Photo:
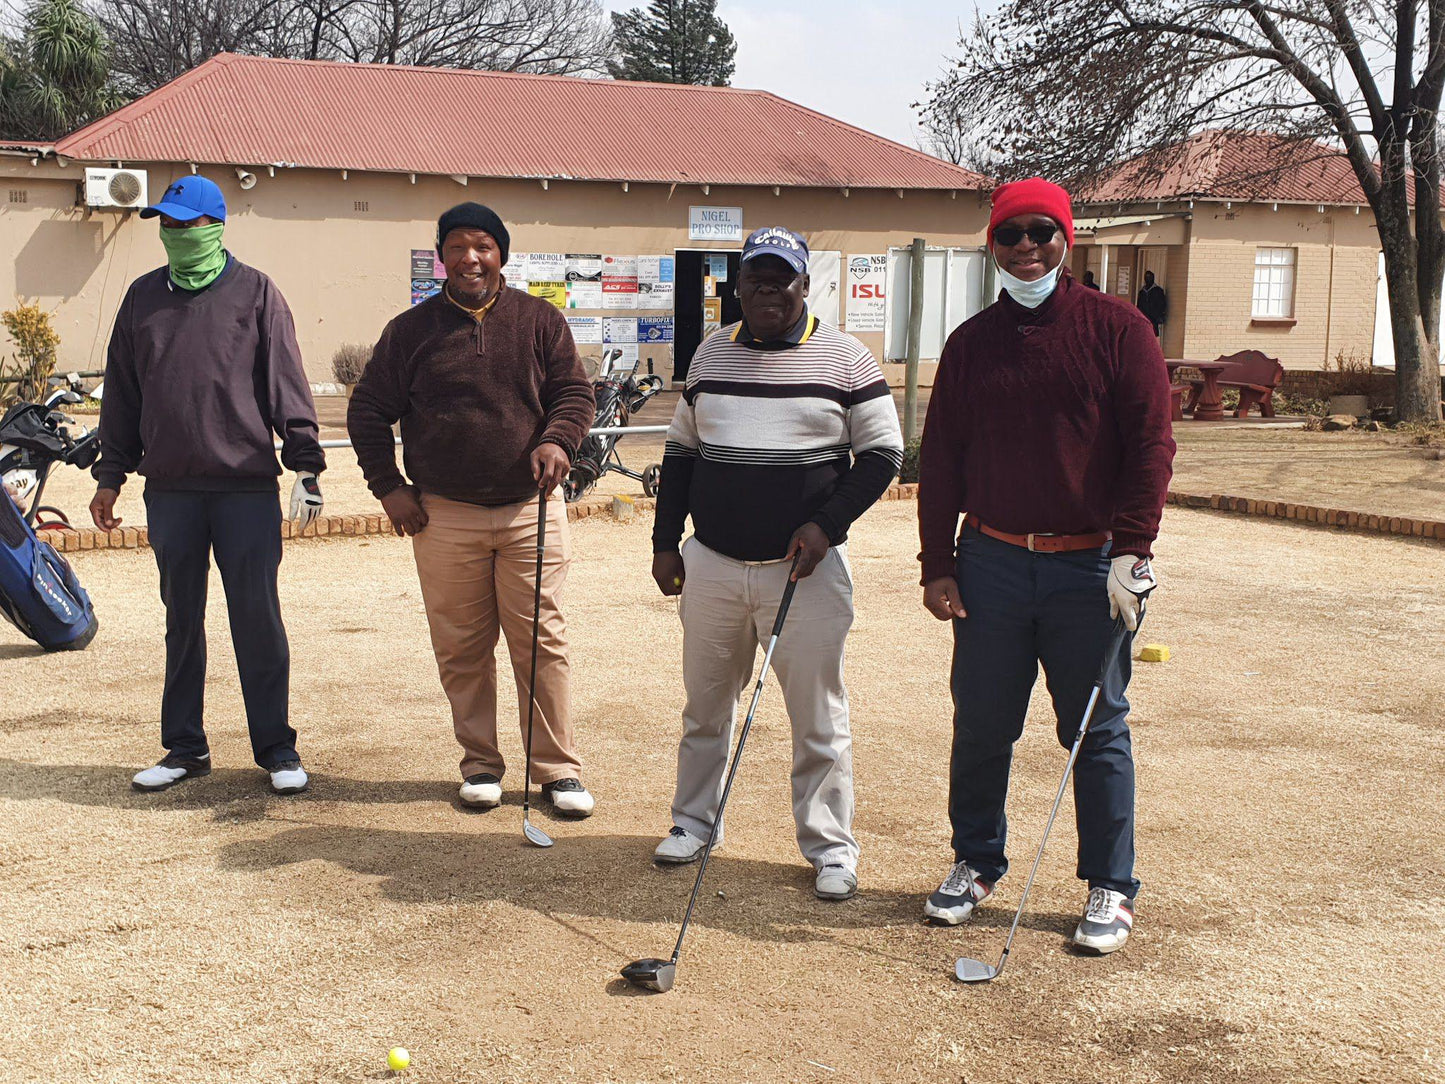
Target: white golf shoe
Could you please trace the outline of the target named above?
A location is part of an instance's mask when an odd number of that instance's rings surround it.
[[[467,777],[459,789],[459,798],[465,805],[482,809],[493,808],[500,804],[502,794],[501,781],[496,775],[488,773],[479,773]]]
[[[169,755],[156,764],[137,773],[132,780],[133,789],[144,792],[155,792],[167,789],[187,779],[209,774],[212,768],[209,754],[202,758],[181,757]]]
[[[269,773],[271,786],[274,792],[280,795],[290,795],[302,793],[309,787],[309,778],[299,759],[281,763],[272,768]]]
[[[679,826],[674,826],[667,837],[662,840],[653,852],[655,861],[666,864],[686,864],[698,859],[707,845],[705,841],[698,838]]]
[[[571,818],[578,819],[590,816],[595,807],[595,800],[578,778],[566,778],[543,785],[542,790],[543,798],[551,803],[553,807],[558,813]]]

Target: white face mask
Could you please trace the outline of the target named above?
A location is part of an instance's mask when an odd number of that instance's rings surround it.
[[[1054,292],[1068,255],[1067,244],[1059,264],[1054,268],[1036,280],[1028,281],[1020,279],[1006,271],[994,256],[995,261],[1002,284],[1012,299],[1029,309],[1037,308]]]

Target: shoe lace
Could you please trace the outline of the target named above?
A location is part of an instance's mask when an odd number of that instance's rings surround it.
[[[683,828],[679,826],[674,826],[670,829],[669,836],[672,837],[683,837],[688,835],[687,831]]]
[[[1100,887],[1091,888],[1085,915],[1086,921],[1108,924],[1117,918],[1118,905],[1125,899],[1124,894]]]
[[[966,891],[970,896],[974,896],[974,883],[976,875],[964,860],[956,863],[942,886],[942,891],[948,895],[961,895]]]

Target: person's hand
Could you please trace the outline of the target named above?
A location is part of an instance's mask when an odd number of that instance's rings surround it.
[[[419,501],[414,487],[407,485],[401,485],[381,498],[382,505],[398,536],[415,535],[424,529],[428,522],[428,516]]]
[[[89,510],[96,528],[107,531],[112,530],[121,524],[122,519],[114,514],[114,507],[119,495],[119,491],[115,489],[99,488],[94,496],[89,506]]]
[[[680,553],[674,551],[654,554],[652,570],[652,575],[663,596],[675,596],[681,594],[685,580],[685,567]]]
[[[967,613],[962,603],[956,579],[950,576],[937,578],[928,582],[924,588],[924,607],[936,618],[943,621],[967,618]]]
[[[785,556],[788,560],[801,552],[801,556],[790,578],[797,582],[810,575],[826,555],[830,547],[830,543],[822,528],[814,522],[807,522],[795,531],[789,542]]]
[[[1121,616],[1127,629],[1132,632],[1137,630],[1145,608],[1145,599],[1158,586],[1149,559],[1130,555],[1122,555],[1111,560],[1107,585],[1111,618],[1117,618]]]
[[[543,442],[531,454],[531,469],[539,489],[550,493],[554,489],[565,479],[570,470],[571,462],[565,451],[555,443]]]
[[[297,533],[302,531],[319,517],[324,507],[323,499],[320,491],[318,478],[315,472],[302,471],[297,474],[291,498],[289,519],[295,521]]]

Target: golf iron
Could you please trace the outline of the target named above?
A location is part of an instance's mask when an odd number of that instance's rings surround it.
[[[965,957],[957,959],[954,971],[956,979],[965,983],[982,983],[991,981],[1001,974],[1006,964],[1012,944],[1043,856],[1047,840],[1063,797],[1071,773],[1086,735],[1110,665],[1123,645],[1127,632],[1122,618],[1116,621],[1111,638],[1074,741],[1027,881],[997,966],[979,960]],[[1144,613],[1141,605],[1140,622]]]
[[[525,748],[524,798],[523,809],[523,833],[526,840],[536,846],[545,848],[553,846],[554,840],[544,831],[530,822],[530,768],[532,748],[533,725],[536,705],[535,695],[541,595],[547,508],[547,494],[544,488],[539,492],[533,625],[532,630],[530,680],[528,687],[528,713]]]
[[[670,959],[647,958],[634,961],[623,968],[620,973],[629,983],[640,988],[657,992],[668,992],[674,985],[680,952],[694,909],[717,834],[739,765],[744,747],[759,704],[766,674],[797,584],[794,578],[801,553],[793,560],[788,581],[784,590],[749,707],[725,781],[711,835],[703,853],[696,878],[677,940]]]

